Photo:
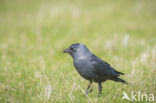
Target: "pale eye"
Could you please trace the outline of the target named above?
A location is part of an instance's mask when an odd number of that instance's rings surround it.
[[[72,51],[75,51],[77,49],[75,48],[71,48]]]

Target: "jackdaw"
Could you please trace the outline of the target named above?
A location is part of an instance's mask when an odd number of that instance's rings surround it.
[[[108,80],[112,80],[117,82],[121,82],[125,84],[127,84],[128,83],[124,80],[119,78],[120,75],[124,75],[124,73],[122,73],[114,69],[111,65],[104,61],[99,58],[90,52],[88,48],[83,44],[79,43],[74,43],[76,44],[73,44],[62,52],[67,53],[73,58],[73,62],[75,67],[77,71],[82,77],[90,82],[87,89],[86,90],[86,94],[91,91],[89,89],[93,81],[98,83],[98,96],[101,95],[102,87],[102,82],[104,82]]]

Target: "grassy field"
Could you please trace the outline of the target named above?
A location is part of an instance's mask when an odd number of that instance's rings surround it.
[[[123,91],[127,93],[130,97],[132,91],[150,94],[154,94],[156,99],[156,23],[156,0],[77,0],[46,0],[48,1],[40,0],[1,0],[0,7],[0,103],[62,103],[126,103],[130,101],[121,99],[123,95]],[[118,70],[126,74],[121,77],[130,83],[127,85],[110,81],[103,83],[103,95],[98,98],[97,95],[97,84],[92,84],[93,92],[86,96],[84,96],[84,92],[89,82],[79,76],[73,66],[71,56],[62,54],[62,51],[71,44],[78,42],[86,44],[91,51],[98,56],[109,63]]]

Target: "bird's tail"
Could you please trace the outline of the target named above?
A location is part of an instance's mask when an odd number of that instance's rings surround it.
[[[116,70],[114,71],[118,74],[124,75],[125,74],[120,72]]]
[[[117,82],[121,82],[125,84],[128,84],[126,81],[117,77],[113,78],[113,80]]]

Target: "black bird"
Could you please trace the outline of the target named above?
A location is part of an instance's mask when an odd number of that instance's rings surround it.
[[[68,53],[73,58],[73,62],[76,69],[81,76],[85,79],[90,81],[90,82],[87,89],[86,90],[86,94],[88,94],[90,86],[91,86],[92,82],[97,82],[98,84],[98,96],[101,95],[102,87],[102,82],[104,82],[108,80],[112,80],[117,82],[121,82],[125,84],[127,84],[127,82],[126,81],[119,78],[120,75],[124,75],[124,73],[122,73],[116,70],[110,65],[106,62],[102,60],[90,52],[88,48],[83,44],[79,43],[74,43],[76,44],[73,44],[68,48],[64,50],[64,53]]]

